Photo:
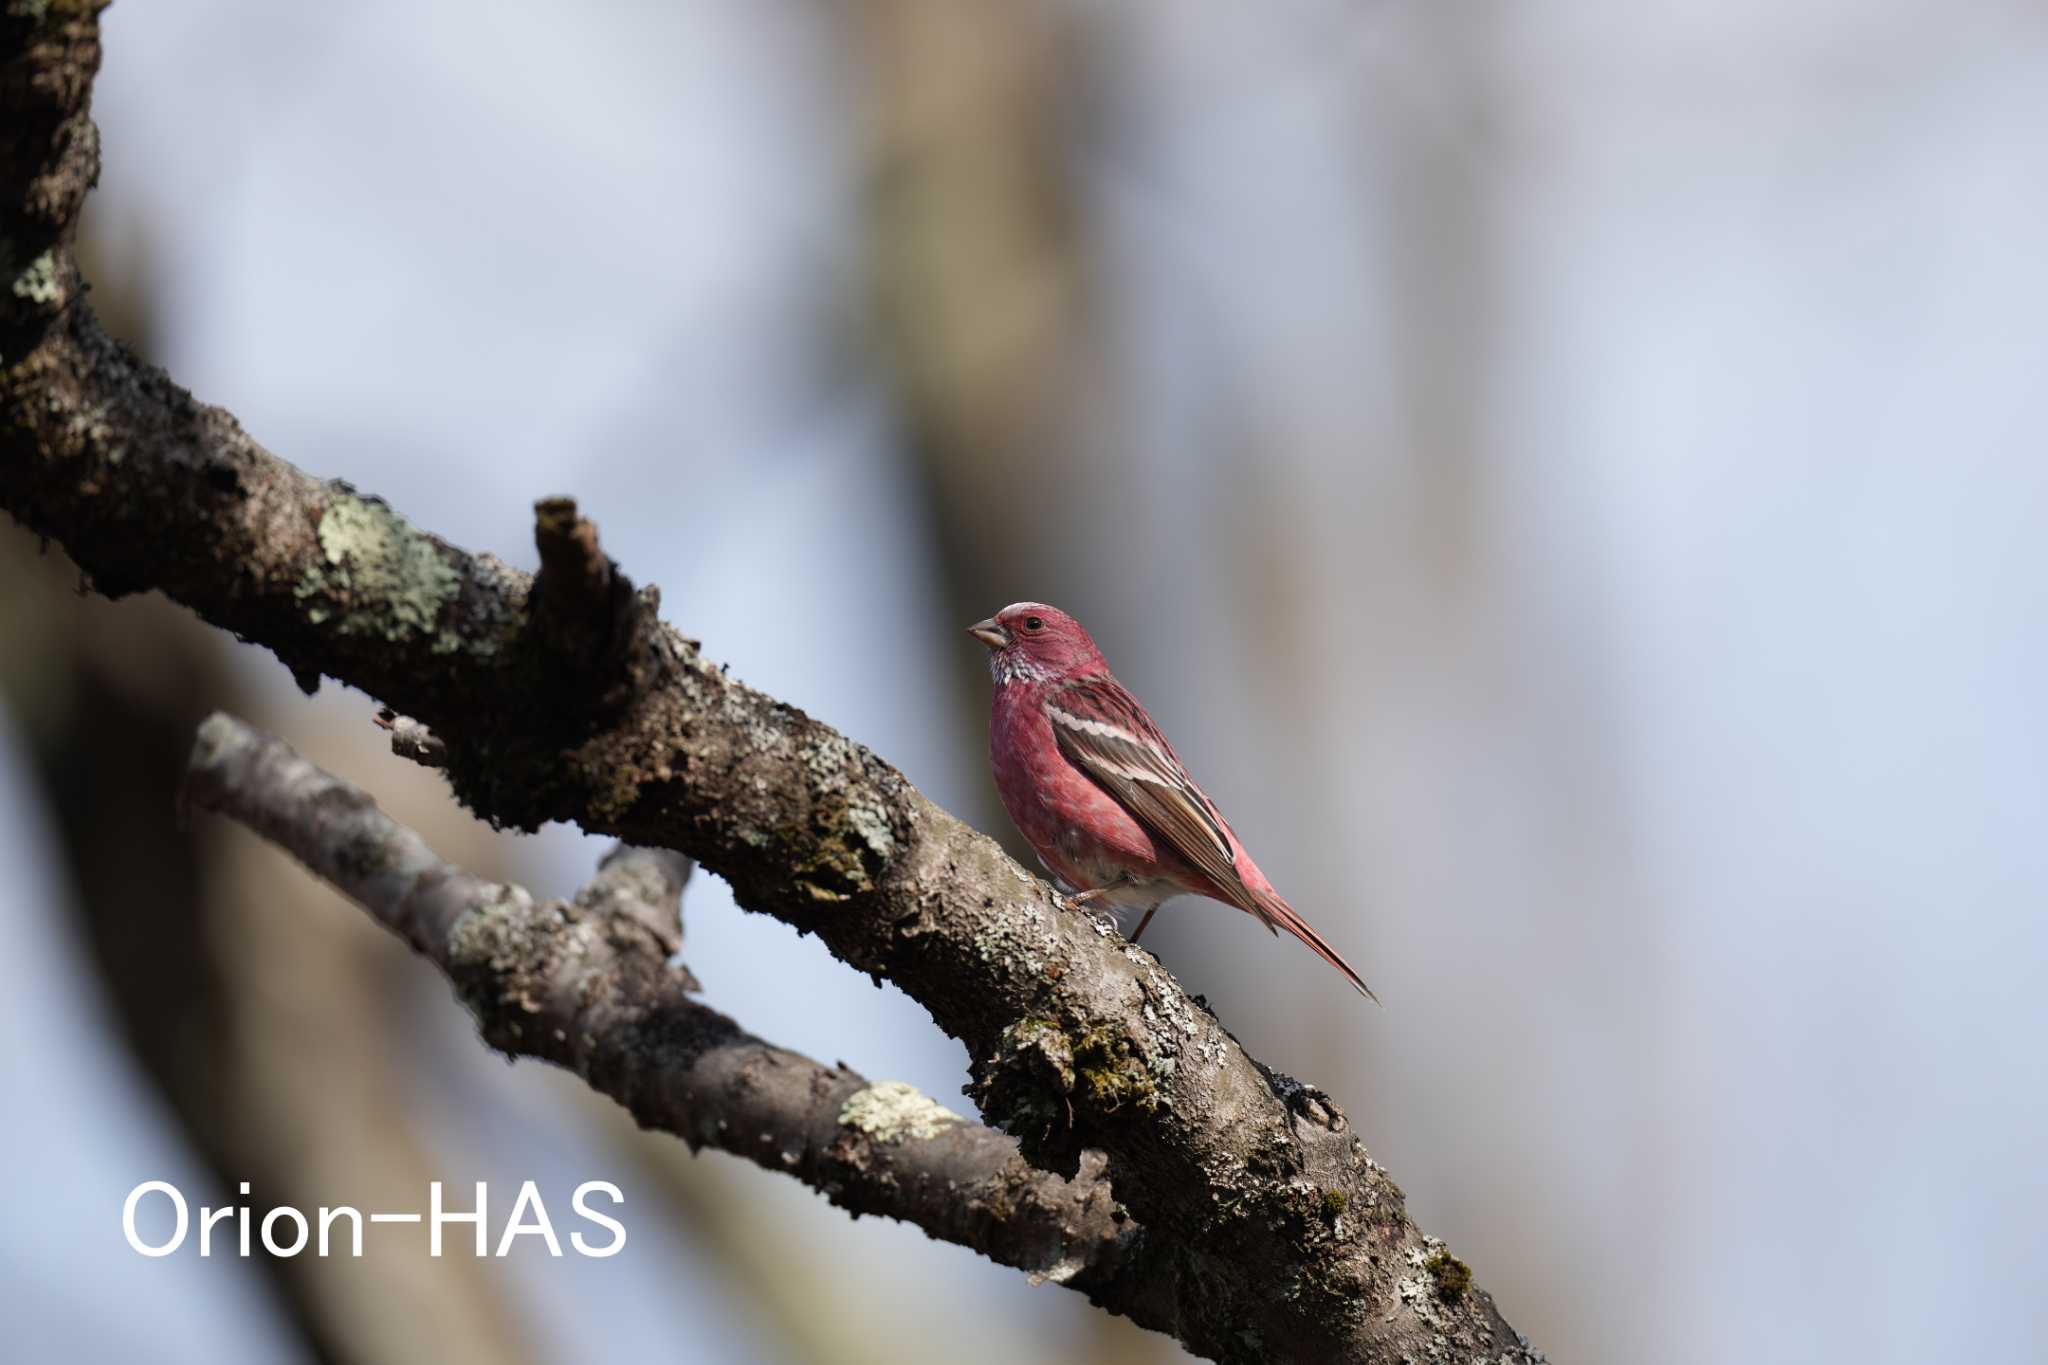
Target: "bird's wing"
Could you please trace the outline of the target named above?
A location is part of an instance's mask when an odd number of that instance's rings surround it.
[[[1110,677],[1096,677],[1069,682],[1051,691],[1044,703],[1059,750],[1156,836],[1209,879],[1229,901],[1252,915],[1276,934],[1283,927],[1341,973],[1364,995],[1378,1001],[1360,975],[1270,886],[1256,892],[1246,885],[1236,868],[1231,838],[1214,806],[1193,781],[1158,728],[1136,699]]]
[[[1265,919],[1237,871],[1232,843],[1215,808],[1196,785],[1144,708],[1113,678],[1101,677],[1076,680],[1053,690],[1044,701],[1059,750],[1145,826],[1243,908]]]

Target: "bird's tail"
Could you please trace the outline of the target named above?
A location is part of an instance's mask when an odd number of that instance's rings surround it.
[[[1343,959],[1341,955],[1280,896],[1269,888],[1251,892],[1255,911],[1275,934],[1283,927],[1323,960],[1343,974],[1358,991],[1376,1003],[1380,1002],[1358,973]]]

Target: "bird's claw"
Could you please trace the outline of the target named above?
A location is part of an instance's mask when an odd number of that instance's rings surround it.
[[[1270,1088],[1296,1114],[1312,1123],[1333,1133],[1345,1131],[1348,1127],[1348,1119],[1327,1093],[1314,1086],[1306,1084],[1282,1073],[1261,1067],[1265,1071]]]

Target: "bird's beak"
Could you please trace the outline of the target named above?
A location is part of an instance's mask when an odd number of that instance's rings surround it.
[[[1011,642],[1008,633],[995,618],[987,618],[967,628],[967,633],[971,634],[992,650],[1006,647]]]

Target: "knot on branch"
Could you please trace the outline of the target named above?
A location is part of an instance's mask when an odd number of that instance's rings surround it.
[[[574,499],[558,496],[536,502],[535,539],[541,565],[528,601],[528,633],[547,695],[547,710],[567,733],[586,733],[618,715],[652,679],[653,669],[640,646],[658,621],[659,594],[651,587],[637,594],[629,577],[601,550],[596,525],[580,515]]]
[[[684,938],[680,896],[695,867],[691,859],[672,850],[636,847],[620,843],[601,861],[599,874],[576,895],[574,903],[579,911],[603,917],[644,934],[664,958],[679,953]],[[687,981],[686,989],[698,990],[696,979],[681,964],[674,964]]]
[[[1018,1139],[1026,1156],[1041,1167],[1072,1177],[1087,1146],[1083,1136],[1100,1124],[1155,1114],[1163,1102],[1156,1079],[1126,1038],[1098,1029],[1072,1035],[1051,1019],[1027,1018],[1004,1029],[993,1056],[975,1060],[969,1092],[990,1122]]]
[[[1326,1092],[1319,1088],[1302,1082],[1253,1059],[1254,1064],[1265,1079],[1271,1092],[1284,1103],[1292,1114],[1332,1133],[1343,1133],[1349,1128],[1349,1120]]]
[[[702,988],[688,968],[672,958],[681,946],[680,895],[693,864],[681,855],[620,845],[604,858],[596,877],[569,902],[540,902],[521,886],[503,885],[469,896],[430,955],[439,961],[476,1018],[484,1040],[510,1055],[530,1054],[567,1065],[634,1108],[649,1102],[648,1088],[636,1079],[640,1058],[622,1060],[601,1046],[601,1036],[623,1016],[632,1016],[644,1042],[671,1059],[692,1055],[736,1032],[728,1019],[690,1005],[682,995]]]

